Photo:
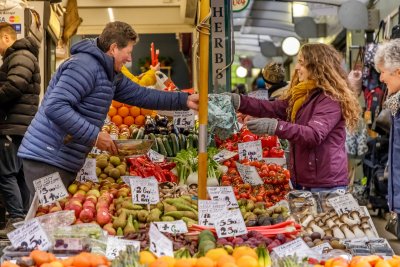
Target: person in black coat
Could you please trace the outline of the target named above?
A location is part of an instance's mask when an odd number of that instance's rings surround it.
[[[22,160],[17,157],[17,152],[23,137],[34,116],[38,109],[40,89],[40,70],[38,61],[39,45],[36,40],[31,37],[24,38],[17,40],[17,35],[11,24],[5,23],[0,23],[0,54],[4,63],[0,66],[0,192],[4,198],[9,217],[6,228],[0,232],[0,237],[13,229],[11,224],[23,220],[28,209],[29,201],[29,192],[26,185],[23,173]]]

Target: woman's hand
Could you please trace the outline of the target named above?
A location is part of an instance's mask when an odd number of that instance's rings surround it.
[[[118,154],[118,151],[112,139],[111,138],[110,134],[104,132],[100,132],[98,136],[97,141],[95,145],[98,149],[105,151],[107,151],[114,155]]]

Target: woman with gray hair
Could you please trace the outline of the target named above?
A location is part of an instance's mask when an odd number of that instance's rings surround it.
[[[389,171],[388,188],[388,202],[390,210],[397,213],[398,218],[400,213],[400,162],[395,159],[400,157],[400,87],[400,39],[395,39],[379,45],[374,59],[376,68],[380,73],[380,81],[386,84],[388,92],[389,93],[383,107],[390,110],[392,123],[391,124],[389,143],[388,166]],[[400,224],[398,224],[397,232],[400,233]]]

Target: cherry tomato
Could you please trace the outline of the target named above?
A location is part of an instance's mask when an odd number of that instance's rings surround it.
[[[290,172],[290,171],[286,169],[284,169],[283,172],[284,176],[285,174],[286,179],[290,179],[290,175],[291,177]]]
[[[270,172],[269,170],[269,177],[272,177],[270,178],[275,177],[276,173],[276,172],[271,170]]]
[[[255,141],[257,140],[255,136],[251,134],[247,134],[243,136],[242,139],[243,142],[248,142]]]
[[[231,165],[231,162],[229,160],[225,160],[227,161],[224,161],[223,165],[227,166],[228,167],[232,166]]]
[[[279,158],[285,157],[284,156],[284,150],[282,148],[276,147],[272,147],[269,152],[270,157]]]

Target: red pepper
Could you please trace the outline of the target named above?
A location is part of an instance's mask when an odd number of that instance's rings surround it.
[[[268,136],[262,137],[260,138],[262,143],[262,147],[265,148],[269,148],[276,147],[278,144],[278,140],[277,136],[273,135],[275,136]]]
[[[283,158],[284,156],[284,150],[282,148],[276,147],[272,147],[269,152],[269,156],[275,158]]]

